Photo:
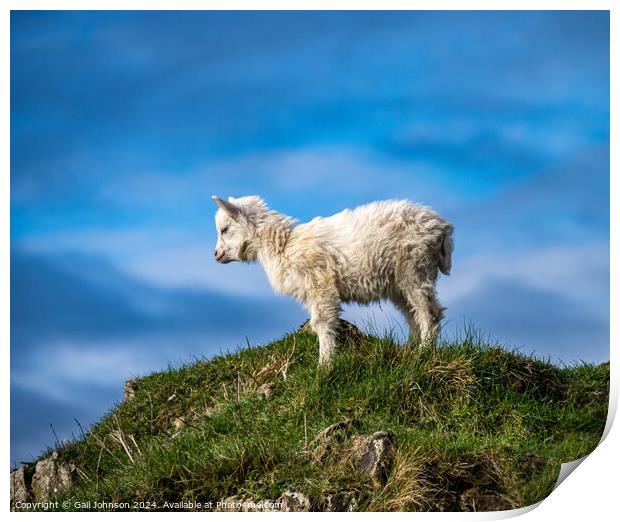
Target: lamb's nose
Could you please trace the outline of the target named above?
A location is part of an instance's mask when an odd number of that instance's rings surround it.
[[[218,252],[217,249],[215,249],[214,254],[214,255],[217,259],[218,256]]]

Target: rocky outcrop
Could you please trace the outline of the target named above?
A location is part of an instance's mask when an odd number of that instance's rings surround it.
[[[21,466],[21,467],[11,472],[10,477],[10,504],[11,510],[15,509],[17,504],[18,508],[20,504],[30,502],[32,499],[30,491],[30,487],[32,471],[26,466]]]
[[[137,390],[137,382],[134,378],[133,380],[129,380],[125,382],[124,387],[124,401],[128,401],[134,398],[136,390]]]
[[[69,489],[73,484],[73,475],[75,471],[75,466],[71,464],[58,462],[58,454],[55,450],[50,457],[41,460],[37,462],[32,480],[31,489],[35,500],[40,502],[48,500],[53,496]]]
[[[376,487],[380,487],[384,485],[387,479],[393,460],[396,448],[391,434],[385,431],[380,431],[368,436],[358,436],[353,438],[353,455],[355,467],[358,473],[368,476]]]
[[[260,397],[269,398],[273,395],[273,384],[267,382],[258,387],[255,391],[254,394]]]
[[[327,498],[327,503],[325,511],[330,512],[355,512],[359,510],[359,504],[361,496],[360,492],[356,491],[342,491],[329,495]]]
[[[329,426],[320,431],[313,440],[313,444],[315,448],[313,452],[314,458],[319,461],[323,461],[334,451],[335,447],[343,443],[347,438],[350,432],[357,424],[353,419],[346,419]]]
[[[309,498],[305,495],[303,493],[287,491],[280,496],[277,501],[282,507],[278,511],[291,512],[305,512],[310,511],[311,504]]]
[[[314,448],[312,454],[316,460],[322,461],[335,454],[341,449],[348,455],[355,469],[360,475],[368,477],[376,488],[384,485],[392,466],[396,448],[392,435],[386,431],[380,431],[370,435],[356,435],[349,439],[354,428],[360,425],[353,419],[346,419],[325,428],[319,432],[313,441]],[[334,497],[335,503],[339,497]]]
[[[355,345],[360,343],[366,335],[353,324],[343,319],[339,319],[338,336],[338,343],[343,344],[351,343]],[[309,319],[298,328],[298,332],[303,333],[308,333],[312,332]]]
[[[68,490],[73,486],[75,466],[69,463],[60,462],[58,454],[55,450],[49,457],[40,460],[34,465],[26,465],[12,471],[10,475],[10,505],[12,510],[19,509],[21,504],[29,502],[44,502],[49,500],[54,496]]]

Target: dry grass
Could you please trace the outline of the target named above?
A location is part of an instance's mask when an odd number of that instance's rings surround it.
[[[425,475],[426,471],[425,458],[421,447],[398,450],[394,458],[394,462],[386,484],[378,494],[372,497],[367,506],[368,511],[425,511],[431,509],[430,499],[434,488]]]

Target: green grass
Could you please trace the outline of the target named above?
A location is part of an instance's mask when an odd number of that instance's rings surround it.
[[[316,336],[298,331],[276,342],[138,378],[134,397],[111,410],[79,440],[59,448],[60,458],[76,464],[79,480],[60,500],[158,503],[183,501],[215,502],[231,495],[256,499],[274,499],[287,489],[308,494],[314,510],[322,510],[328,493],[353,489],[362,493],[361,510],[455,510],[472,508],[467,499],[478,494],[502,500],[504,508],[530,505],[550,494],[562,463],[580,458],[595,449],[603,432],[607,413],[609,366],[584,364],[562,368],[495,346],[487,346],[472,338],[451,345],[400,347],[389,338],[364,336],[341,346],[330,370],[319,369]],[[385,488],[375,488],[367,478],[357,474],[347,451],[354,435],[390,430],[398,448]],[[351,426],[334,442],[335,448],[324,458],[318,458],[315,437],[324,427],[351,418]],[[273,385],[272,397],[258,397],[254,391],[267,381]],[[478,500],[475,509],[486,509]]]

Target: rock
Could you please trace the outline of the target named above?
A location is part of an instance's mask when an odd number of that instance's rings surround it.
[[[225,403],[219,403],[211,406],[206,406],[202,414],[199,411],[198,416],[199,418],[203,415],[207,417],[210,417],[217,414],[219,412],[225,407]]]
[[[29,491],[29,486],[30,478],[26,466],[22,466],[10,473],[10,504],[11,510],[20,509],[15,507],[18,504],[29,502],[32,500]]]
[[[340,318],[338,332],[338,342],[341,344],[345,344],[349,341],[354,344],[358,344],[360,340],[365,337],[364,333],[353,324],[343,319]],[[301,333],[311,333],[312,331],[309,320],[307,320],[296,330]]]
[[[297,332],[302,333],[311,333],[312,331],[310,326],[310,322],[311,321],[307,320],[305,322],[301,324],[297,330]]]
[[[332,452],[335,444],[344,442],[350,429],[359,423],[351,419],[345,419],[345,420],[335,423],[320,431],[314,439],[313,443],[316,447],[313,453],[314,457],[319,461],[321,461],[328,457]]]
[[[344,432],[353,426],[353,419],[345,419],[345,420],[335,423],[325,428],[318,433],[314,440],[316,442],[320,444],[326,444],[336,433],[340,432]]]
[[[449,491],[443,491],[439,497],[433,499],[434,511],[441,512],[452,512],[459,511],[459,498],[457,494]]]
[[[359,491],[343,491],[329,495],[327,499],[327,505],[325,511],[330,512],[353,512],[358,511],[359,507],[360,495]]]
[[[177,431],[181,430],[182,428],[186,426],[186,422],[185,418],[181,416],[182,417],[175,418],[172,422],[173,428]]]
[[[311,506],[309,498],[301,492],[292,492],[288,491],[284,493],[277,499],[276,503],[280,505],[278,511],[289,512],[309,512]]]
[[[270,383],[264,383],[255,390],[255,395],[263,397],[268,398],[272,396],[273,394],[273,385]]]
[[[512,501],[496,492],[481,490],[477,488],[471,488],[463,492],[459,497],[459,507],[461,511],[500,511],[514,509],[516,506]]]
[[[364,339],[365,335],[357,326],[345,320],[341,319],[340,324],[338,336],[338,340],[341,344],[345,344],[350,343],[354,345],[358,345]]]
[[[32,491],[35,501],[41,502],[48,500],[53,496],[67,490],[73,486],[73,474],[75,470],[75,466],[71,464],[65,463],[60,464],[57,462],[58,458],[58,454],[55,450],[50,457],[41,460],[37,462],[31,485]]]
[[[125,382],[124,387],[124,401],[128,401],[134,398],[136,390],[137,390],[137,382],[134,378],[134,380],[129,380]]]
[[[391,435],[388,432],[382,431],[369,436],[358,436],[353,439],[353,457],[356,470],[361,474],[369,476],[376,488],[384,485],[387,479],[393,460],[396,448]]]

